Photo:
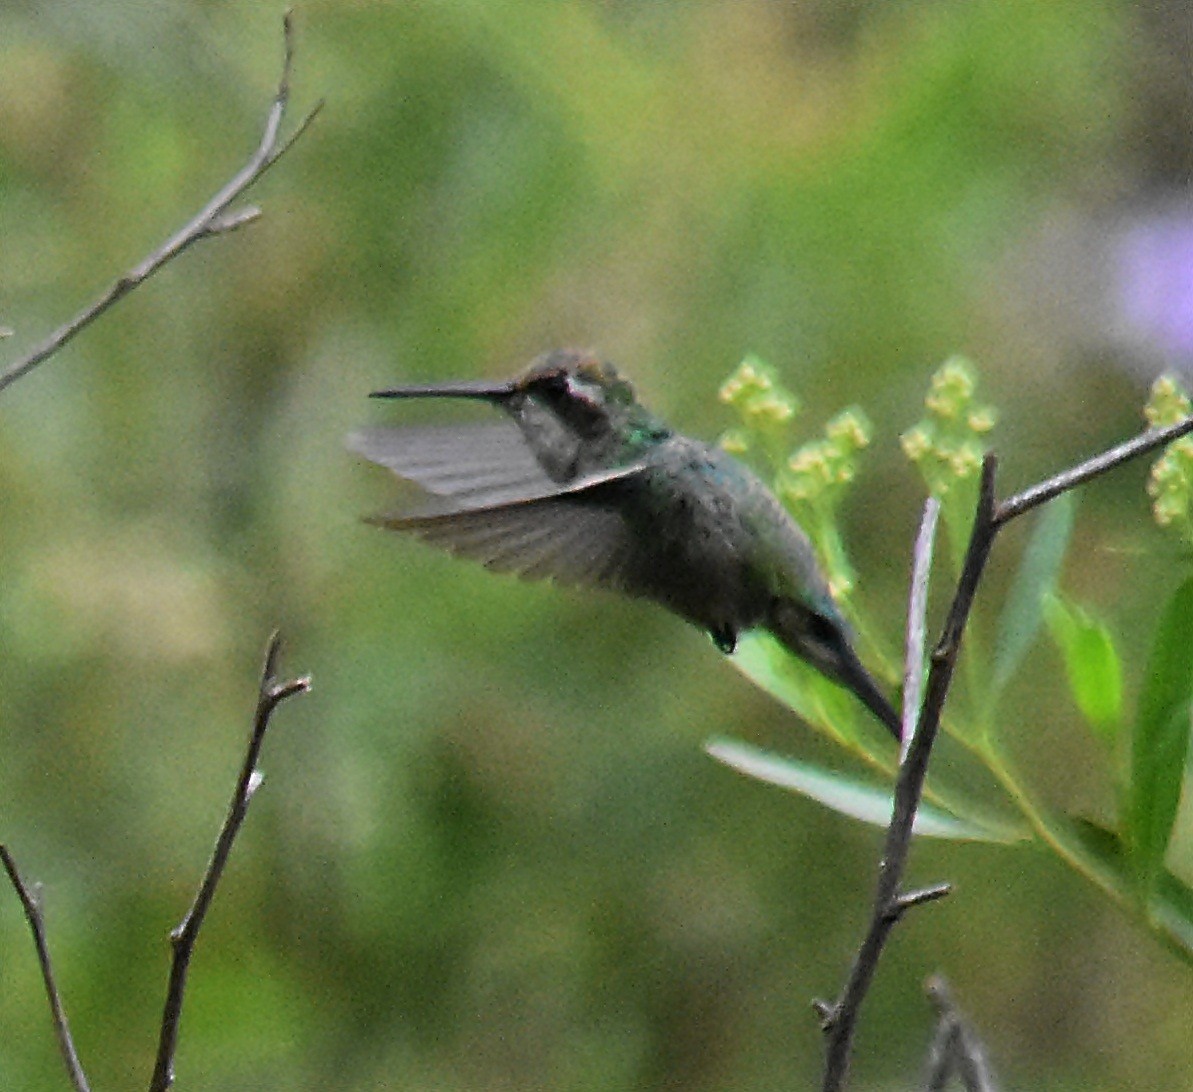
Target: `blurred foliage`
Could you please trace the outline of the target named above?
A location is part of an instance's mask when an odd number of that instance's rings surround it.
[[[197,954],[179,1058],[179,1088],[627,1089],[807,1086],[819,1071],[820,1043],[807,1000],[839,984],[869,897],[877,837],[811,803],[731,775],[700,752],[705,737],[727,732],[825,765],[831,749],[721,661],[705,637],[648,606],[497,578],[359,524],[393,488],[342,452],[345,432],[394,411],[362,397],[387,381],[508,374],[545,347],[588,344],[622,365],[651,405],[693,435],[713,436],[733,423],[715,395],[722,376],[754,351],[804,400],[800,437],[853,403],[875,424],[866,460],[838,514],[868,614],[894,647],[922,490],[897,448],[938,362],[957,352],[982,361],[984,398],[999,407],[1003,488],[1025,484],[1136,431],[1146,383],[1114,353],[1028,303],[1050,223],[1093,223],[1146,183],[1150,5],[1102,2],[658,0],[420,0],[347,4],[314,0],[300,7],[296,100],[329,100],[315,128],[254,195],[267,215],[239,235],[202,244],[0,400],[1,836],[46,888],[51,941],[82,1054],[96,1088],[147,1081],[172,926],[184,910],[230,791],[267,632],[283,627],[288,669],[313,673],[316,691],[281,710],[265,755],[266,777]],[[17,0],[0,7],[0,315],[11,360],[172,231],[236,168],[256,141],[280,62],[280,10],[200,0],[113,5]],[[917,1072],[931,1019],[918,985],[929,970],[946,972],[1010,1084],[1106,1089],[1180,1086],[1192,1063],[1186,969],[1052,862],[999,847],[922,843],[912,879],[957,881],[957,894],[904,924],[864,1016],[856,1082],[873,1088]],[[1170,542],[1149,525],[1142,467],[1085,490],[1063,579],[1075,603],[1113,627],[1129,681],[1140,677],[1157,617],[1179,579]],[[1003,739],[1037,794],[1101,821],[1117,801],[1062,686],[1063,656],[1040,646],[1000,700]],[[12,899],[0,898],[0,1087],[63,1087],[25,926]],[[1000,540],[984,597],[1001,604],[1025,538]],[[1166,861],[1188,879],[1193,833],[1179,814]],[[992,641],[977,631],[963,697],[975,698]],[[1046,302],[1081,297],[1084,284],[1051,280]]]

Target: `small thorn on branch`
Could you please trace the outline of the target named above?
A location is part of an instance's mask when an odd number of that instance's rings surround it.
[[[917,906],[938,900],[948,896],[952,891],[952,885],[946,881],[938,884],[900,894],[894,901],[890,911],[896,919],[900,917],[908,910]]]
[[[259,206],[249,206],[241,210],[227,212],[213,219],[206,229],[207,234],[212,235],[227,233],[234,231],[259,219],[264,214]]]
[[[822,999],[813,999],[812,1007],[820,1022],[821,1030],[827,1032],[835,1021],[837,1016],[838,1006]]]
[[[277,674],[277,664],[280,657],[282,642],[279,632],[275,631],[269,640],[262,672],[259,694],[259,708],[266,707],[270,711],[284,700],[296,694],[309,691],[312,684],[311,678],[308,674],[279,684]]]

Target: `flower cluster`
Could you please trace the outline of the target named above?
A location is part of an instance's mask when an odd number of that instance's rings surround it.
[[[933,376],[925,404],[928,412],[924,419],[902,435],[901,442],[905,454],[919,469],[931,493],[944,498],[958,483],[974,480],[981,466],[985,445],[983,438],[994,426],[997,417],[992,408],[977,403],[975,399],[976,381],[972,365],[962,357],[953,357],[946,361]]]
[[[722,437],[719,444],[733,455],[745,455],[759,438],[764,442],[767,458],[773,458],[776,448],[782,445],[787,428],[801,408],[799,401],[780,381],[774,369],[754,355],[745,358],[723,384],[719,392],[719,400],[736,410],[741,423],[740,427],[729,430]]]
[[[797,502],[815,501],[826,495],[836,497],[855,477],[859,453],[869,445],[871,438],[871,425],[864,413],[857,407],[849,407],[825,424],[825,439],[805,443],[792,453],[780,478],[780,491],[783,496]]]
[[[1186,437],[1171,443],[1152,467],[1146,490],[1152,499],[1154,517],[1158,525],[1174,529],[1188,545],[1193,545],[1193,519],[1190,512],[1190,503],[1193,496],[1193,438]],[[1190,400],[1176,378],[1165,374],[1156,380],[1144,411],[1147,421],[1154,427],[1164,427],[1187,417],[1191,410]]]

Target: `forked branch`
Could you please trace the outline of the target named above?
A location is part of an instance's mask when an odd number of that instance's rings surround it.
[[[235,210],[230,208],[303,134],[322,107],[321,100],[303,117],[290,135],[282,139],[281,130],[290,98],[290,80],[294,51],[292,14],[286,11],[283,24],[284,38],[283,70],[258,147],[246,163],[210,200],[193,218],[138,264],[120,277],[95,301],[53,332],[24,357],[0,372],[0,392],[53,355],[86,327],[191,245],[202,239],[231,232],[257,219],[261,214],[260,208],[249,206]]]
[[[256,710],[247,748],[227,814],[193,903],[180,923],[171,933],[172,960],[150,1092],[166,1092],[172,1085],[181,1014],[190,962],[198,936],[253,796],[264,778],[256,765],[273,712],[282,701],[310,689],[309,676],[279,683],[276,672],[281,640],[276,632],[269,641],[259,688]]]
[[[929,1051],[926,1092],[945,1092],[954,1076],[959,1079],[965,1092],[998,1092],[998,1086],[991,1069],[984,1045],[974,1029],[955,1006],[949,987],[943,978],[935,976],[926,983],[926,992],[937,1013],[937,1027]]]
[[[947,884],[905,894],[902,888],[914,823],[969,615],[998,531],[1009,522],[1054,498],[1137,457],[1157,450],[1193,431],[1193,415],[1165,428],[1147,430],[1139,435],[999,503],[995,494],[996,457],[988,453],[982,465],[977,508],[963,565],[942,632],[932,652],[922,707],[917,711],[918,686],[906,686],[903,725],[916,727],[905,745],[894,794],[894,802],[878,876],[871,920],[837,1002],[816,1002],[825,1036],[826,1057],[822,1090],[836,1092],[846,1087],[858,1015],[893,927],[909,906],[936,899],[947,893]],[[922,648],[923,604],[936,512],[929,501],[915,549],[904,679],[918,679],[922,668],[918,649]]]
[[[188,971],[197,938],[253,796],[263,779],[257,764],[273,712],[286,699],[311,688],[307,676],[279,683],[276,672],[281,641],[276,633],[269,639],[252,728],[232,799],[209,862],[193,902],[179,926],[171,933],[173,956],[160,1030],[156,1061],[150,1086],[151,1092],[165,1092],[173,1084],[173,1067]],[[26,885],[9,850],[0,844],[0,860],[19,899],[32,933],[60,1050],[75,1092],[89,1092],[89,1085],[76,1051],[56,981],[47,943],[39,887]]]

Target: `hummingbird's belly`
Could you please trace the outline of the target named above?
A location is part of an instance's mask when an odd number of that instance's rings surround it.
[[[762,623],[773,597],[758,540],[741,518],[741,507],[730,490],[700,471],[705,468],[698,462],[685,468],[688,474],[648,476],[636,518],[631,518],[647,559],[649,595],[688,620],[715,633],[736,633]]]

